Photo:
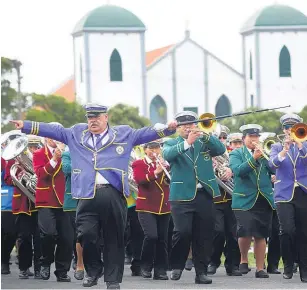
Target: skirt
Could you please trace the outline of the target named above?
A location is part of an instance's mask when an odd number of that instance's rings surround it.
[[[269,203],[260,193],[255,204],[251,209],[246,211],[234,210],[237,222],[237,237],[245,237],[264,238],[268,238],[270,235],[272,224],[273,211]]]

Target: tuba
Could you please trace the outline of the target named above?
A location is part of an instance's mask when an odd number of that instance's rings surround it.
[[[15,161],[10,170],[10,174],[15,185],[17,187],[35,204],[35,194],[37,182],[37,178],[34,171],[32,162],[33,156],[31,152],[28,147],[29,139],[24,133],[23,135],[12,140],[8,144],[4,149],[2,153],[2,158],[7,161],[15,159]]]
[[[228,152],[226,152],[222,155],[214,157],[214,169],[216,173],[217,174],[215,174],[218,185],[224,189],[227,193],[232,194],[234,186],[234,182],[232,177],[228,181],[224,181],[220,178],[222,178],[225,172],[225,168],[229,167],[229,157]]]

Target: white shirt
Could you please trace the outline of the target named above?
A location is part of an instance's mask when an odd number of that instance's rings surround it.
[[[105,134],[107,132],[108,128],[106,128],[100,135],[99,137],[92,134],[93,138],[90,138],[89,140],[89,144],[93,147],[95,148],[96,146],[97,138],[99,138]],[[109,184],[109,183],[97,170],[96,179],[96,185],[99,184]],[[103,145],[109,140],[109,136],[107,133],[104,138],[101,140],[101,144]],[[94,140],[94,145],[93,143]]]
[[[50,164],[54,169],[56,167],[57,163],[57,161],[55,161],[52,159],[50,160]],[[47,143],[47,147],[48,149],[51,153],[53,155],[56,148],[50,147]]]
[[[188,144],[187,140],[185,140],[184,143],[184,150],[190,149],[189,148],[193,145]],[[203,187],[199,182],[197,185],[197,189],[199,189],[203,188]]]

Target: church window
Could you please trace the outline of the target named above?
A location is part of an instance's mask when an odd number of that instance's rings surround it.
[[[83,83],[83,71],[82,58],[80,54],[80,56],[80,82]]]
[[[118,49],[114,49],[111,55],[110,60],[110,81],[122,81],[122,61],[119,52],[116,50]]]
[[[282,77],[291,77],[291,57],[288,48],[285,46],[283,46],[280,52],[279,59],[279,76]]]
[[[232,110],[231,108],[231,104],[228,97],[227,96],[223,94],[218,100],[215,107],[215,115],[218,116],[226,115],[231,114]]]
[[[183,110],[186,111],[191,111],[197,114],[198,114],[198,107],[184,107]]]
[[[251,107],[254,107],[254,95],[250,95],[250,101]]]
[[[250,80],[254,79],[253,78],[253,68],[252,59],[252,55],[250,51],[250,61],[249,65],[250,63],[249,69],[250,67],[250,73],[249,71],[250,76]]]
[[[167,123],[167,106],[164,100],[160,95],[156,95],[152,100],[150,104],[150,119],[152,123],[152,124],[159,123]]]

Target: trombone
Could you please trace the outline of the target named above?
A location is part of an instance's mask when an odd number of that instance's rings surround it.
[[[286,139],[289,139],[290,141],[301,142],[307,141],[307,124],[301,123],[296,123],[291,129],[290,134],[283,134],[277,135],[278,140],[280,141],[283,146],[286,141]]]

